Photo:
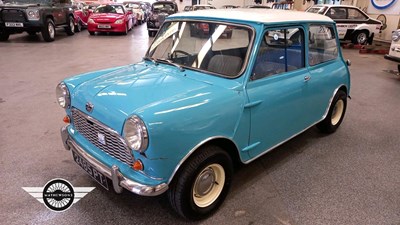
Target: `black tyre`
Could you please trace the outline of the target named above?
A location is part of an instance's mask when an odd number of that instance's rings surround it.
[[[342,122],[343,119],[346,111],[347,103],[347,95],[344,91],[340,90],[338,90],[331,104],[330,108],[326,117],[324,120],[317,124],[317,127],[321,132],[326,133],[331,133],[335,132]]]
[[[366,31],[357,31],[359,32],[355,32],[352,39],[352,43],[354,44],[358,44],[363,45],[367,44],[368,40],[368,32]]]
[[[52,19],[48,18],[47,18],[41,32],[42,34],[43,39],[47,42],[50,42],[54,41],[56,32],[54,23]]]
[[[150,37],[154,37],[156,33],[155,31],[148,31],[149,38]]]
[[[181,216],[188,219],[195,220],[205,218],[215,212],[223,202],[229,191],[231,184],[233,172],[233,164],[231,158],[227,152],[216,146],[207,146],[200,149],[186,161],[175,176],[174,180],[171,182],[168,194],[169,201],[173,209]]]
[[[128,24],[126,24],[125,27],[125,32],[124,30],[123,35],[127,35],[129,30],[128,29]]]
[[[82,22],[79,20],[75,27],[75,32],[81,32],[82,30]]]
[[[67,24],[67,28],[66,26],[65,30],[67,34],[67,35],[71,36],[75,34],[75,22],[73,16],[69,16],[68,19]]]
[[[7,32],[5,31],[1,31],[0,29],[0,41],[7,41],[9,39],[9,35],[11,35]]]
[[[95,32],[91,31],[89,31],[90,36],[91,35],[95,35]]]

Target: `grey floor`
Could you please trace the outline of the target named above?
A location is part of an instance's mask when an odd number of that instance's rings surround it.
[[[55,101],[55,86],[63,78],[85,72],[137,62],[142,58],[150,40],[146,32],[146,25],[138,26],[126,36],[111,35],[91,36],[85,31],[69,38],[60,31],[54,43],[44,43],[40,37],[29,37],[25,34],[12,36],[8,43],[0,43],[0,187],[0,224],[172,224],[189,223],[174,215],[164,195],[158,198],[140,197],[126,192],[120,195],[105,191],[74,163],[70,152],[63,150],[59,132],[64,114]],[[383,59],[383,55],[360,55],[357,50],[344,50],[345,57],[351,59],[352,91],[345,120],[337,132],[328,136],[321,135],[316,128],[312,128],[277,149],[248,165],[241,167],[236,174],[232,190],[222,207],[212,218],[196,223],[205,224],[380,224],[400,225],[400,78],[383,70],[397,68],[397,64]],[[55,177],[67,179],[76,187],[97,187],[66,212],[58,213],[50,211],[24,191],[22,187],[39,187]]]

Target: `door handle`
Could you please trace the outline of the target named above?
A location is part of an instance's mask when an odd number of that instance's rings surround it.
[[[306,82],[310,80],[311,78],[311,76],[305,76],[304,78],[304,82]]]

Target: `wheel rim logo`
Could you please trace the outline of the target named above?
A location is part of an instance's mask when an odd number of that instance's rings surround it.
[[[71,183],[64,179],[56,178],[46,183],[44,187],[24,187],[22,188],[32,196],[42,203],[49,209],[56,212],[62,212],[68,210],[72,205],[76,203],[86,195],[94,189],[94,187],[73,187]]]

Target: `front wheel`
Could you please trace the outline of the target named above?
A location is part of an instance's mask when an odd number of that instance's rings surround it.
[[[173,209],[180,215],[185,218],[195,220],[204,218],[215,212],[223,202],[229,191],[233,173],[233,164],[231,158],[227,152],[216,146],[208,146],[200,149],[186,161],[171,183],[168,193],[168,198]]]
[[[9,38],[10,34],[8,32],[4,31],[1,31],[0,29],[0,41],[7,41]]]
[[[347,95],[344,91],[340,90],[338,90],[331,104],[330,108],[326,117],[324,120],[317,124],[317,127],[321,132],[326,133],[331,133],[335,132],[342,122],[343,119],[346,111],[347,103]]]
[[[51,42],[54,41],[55,37],[56,29],[55,31],[55,26],[53,20],[49,18],[47,18],[41,32],[42,34],[43,39],[47,42]]]
[[[79,20],[75,27],[75,32],[81,32],[82,30],[82,22]]]
[[[95,35],[95,32],[93,31],[89,31],[89,33],[91,36]]]

